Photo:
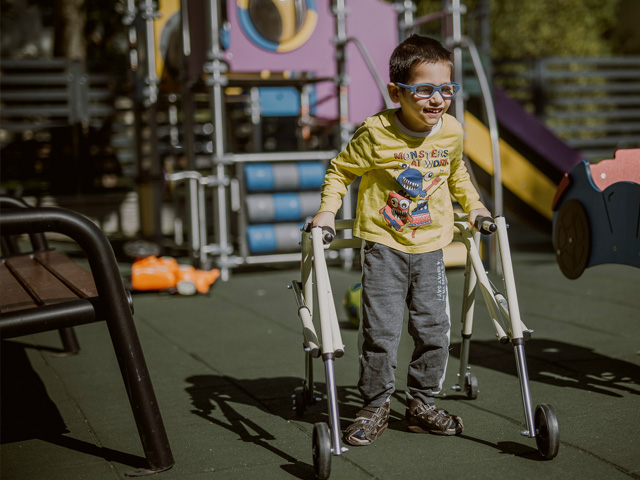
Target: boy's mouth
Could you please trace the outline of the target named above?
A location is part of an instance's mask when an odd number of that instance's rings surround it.
[[[428,114],[433,115],[437,115],[443,112],[443,108],[424,108],[423,111]]]

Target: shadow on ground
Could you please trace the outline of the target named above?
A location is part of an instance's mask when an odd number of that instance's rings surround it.
[[[530,380],[544,383],[558,387],[567,387],[620,398],[625,394],[640,395],[640,366],[624,361],[602,355],[589,348],[553,340],[535,338],[525,344],[528,371]],[[517,376],[515,359],[512,345],[502,345],[495,341],[472,341],[469,362],[471,367],[477,366]],[[460,343],[452,343],[450,354],[458,359],[460,355]]]
[[[313,478],[313,466],[298,460],[268,443],[276,437],[253,420],[240,413],[244,405],[258,406],[265,413],[277,415],[288,421],[295,420],[311,424],[319,422],[329,423],[328,409],[324,395],[326,391],[326,383],[317,382],[315,391],[321,400],[307,406],[303,416],[299,416],[292,407],[293,403],[292,395],[296,387],[302,386],[302,379],[293,377],[283,377],[252,379],[239,379],[226,376],[212,375],[199,375],[185,379],[191,385],[185,389],[190,395],[193,407],[191,413],[232,432],[242,441],[252,443],[280,456],[288,463],[281,468],[299,478]],[[361,406],[360,396],[355,386],[337,386],[337,393],[342,431],[352,422]],[[495,443],[463,434],[461,438],[491,447],[502,453],[521,457],[537,461],[542,460],[537,450],[528,445],[514,442],[503,442]],[[406,431],[404,412],[392,409],[388,428],[391,430]],[[396,392],[394,397],[400,405],[404,404],[404,393]]]
[[[146,468],[148,464],[145,458],[106,448],[73,437],[80,432],[70,432],[57,407],[50,397],[43,382],[33,368],[27,355],[27,349],[34,348],[55,355],[63,351],[46,347],[37,347],[12,341],[2,341],[0,345],[0,376],[1,380],[0,399],[1,412],[0,437],[2,444],[38,439],[66,448],[136,468]]]

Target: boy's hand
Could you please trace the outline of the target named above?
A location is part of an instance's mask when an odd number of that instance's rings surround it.
[[[491,214],[487,209],[483,208],[482,209],[478,209],[472,210],[469,212],[469,221],[474,228],[475,228],[476,219],[480,217],[489,217],[494,218]]]
[[[330,227],[335,232],[335,214],[331,212],[325,211],[324,212],[320,212],[316,214],[311,223],[313,227],[317,226],[324,227]]]

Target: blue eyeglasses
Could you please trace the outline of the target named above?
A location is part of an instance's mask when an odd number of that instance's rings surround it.
[[[446,99],[452,98],[457,94],[460,89],[460,85],[456,83],[442,84],[444,85],[437,86],[430,84],[424,84],[408,85],[396,82],[394,83],[398,86],[410,90],[414,95],[420,98],[431,98],[438,91],[442,97]]]

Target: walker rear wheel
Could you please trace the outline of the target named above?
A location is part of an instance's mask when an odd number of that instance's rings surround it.
[[[326,423],[316,423],[313,428],[312,447],[313,463],[315,472],[318,479],[325,480],[329,478],[331,469],[331,441],[329,428]]]
[[[306,395],[305,388],[301,386],[295,388],[294,397],[294,405],[296,413],[296,417],[300,418],[303,417],[306,409]]]
[[[534,420],[536,435],[535,435],[537,447],[540,454],[547,459],[552,459],[557,455],[559,448],[559,429],[556,415],[550,404],[541,404],[536,407],[534,415]]]
[[[477,378],[475,374],[469,373],[465,378],[465,391],[468,398],[472,399],[476,399],[478,395],[478,382]]]

